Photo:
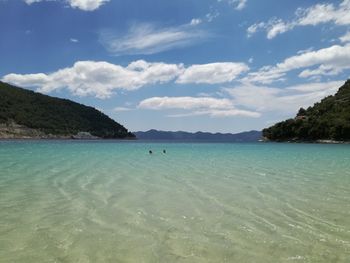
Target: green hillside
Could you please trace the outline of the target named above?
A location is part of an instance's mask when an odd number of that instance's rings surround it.
[[[0,82],[0,124],[9,123],[15,123],[48,134],[59,136],[69,136],[74,135],[80,132],[88,132],[92,135],[102,138],[122,138],[135,137],[128,130],[101,112],[93,108],[64,99],[55,98]]]
[[[348,80],[338,91],[334,96],[329,96],[323,99],[322,101],[307,109],[301,108],[295,118],[278,123],[273,126],[263,130],[263,136],[268,139],[274,141],[283,141],[290,140],[303,141],[326,140],[350,141],[350,80]]]

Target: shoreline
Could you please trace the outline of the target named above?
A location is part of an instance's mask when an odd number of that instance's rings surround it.
[[[30,138],[26,137],[6,138],[1,138],[0,136],[0,142],[3,141],[136,141],[139,139],[130,137],[131,138],[81,138],[63,137],[32,137]]]
[[[276,141],[272,140],[265,139],[261,141],[265,143],[267,143],[271,142],[272,143],[294,143],[299,144],[297,143],[304,144],[350,144],[350,141],[339,141],[327,139],[313,140],[279,140],[281,141],[275,140]]]
[[[109,142],[107,141],[114,142],[112,141],[121,142],[138,142],[143,143],[141,142],[148,143],[209,143],[232,144],[239,144],[262,143],[293,144],[322,144],[345,145],[350,144],[350,141],[340,141],[328,140],[306,141],[274,141],[270,140],[248,141],[239,141],[241,142],[233,141],[215,141],[193,140],[145,140],[131,137],[129,138],[84,138],[62,137],[27,137],[5,138],[0,138],[0,142],[13,141],[23,142],[38,141],[58,141],[67,142],[71,141],[78,142]]]
[[[90,132],[82,131],[75,134],[59,135],[61,134],[48,134],[44,132],[39,129],[29,128],[25,126],[16,124],[17,123],[12,123],[8,124],[0,123],[0,140],[112,140],[130,140],[135,139],[135,137],[105,138],[100,137],[92,135]]]

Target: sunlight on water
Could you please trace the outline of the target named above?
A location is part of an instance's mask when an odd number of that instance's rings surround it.
[[[82,142],[35,142],[0,142],[0,262],[263,262],[349,262],[350,253],[350,145],[264,144],[206,144]],[[147,154],[152,148],[154,155]]]

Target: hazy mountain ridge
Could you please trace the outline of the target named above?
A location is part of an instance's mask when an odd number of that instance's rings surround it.
[[[212,141],[235,142],[253,142],[257,141],[262,138],[262,133],[259,131],[251,131],[234,134],[230,133],[218,133],[200,132],[190,133],[192,132],[176,131],[177,132],[169,131],[160,131],[152,129],[148,131],[144,132],[139,131],[134,133],[138,139],[143,140],[164,140],[187,141]]]

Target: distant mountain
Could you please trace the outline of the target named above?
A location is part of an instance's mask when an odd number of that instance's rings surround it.
[[[257,141],[262,138],[262,133],[259,131],[252,131],[239,133],[235,134],[227,133],[218,133],[198,132],[194,133],[179,131],[175,132],[169,131],[159,131],[155,129],[144,132],[134,132],[137,138],[141,140],[163,140],[186,141],[200,141],[223,142],[253,142]]]
[[[98,138],[134,138],[134,135],[121,125],[110,118],[106,115],[92,107],[90,107],[65,99],[56,98],[13,86],[0,81],[0,138]]]
[[[295,118],[280,122],[271,127],[263,130],[263,136],[269,140],[276,141],[310,141],[325,140],[346,141],[350,141],[350,80],[347,80],[343,86],[339,88],[338,92],[333,96],[329,96],[305,110],[306,109],[301,108]]]

